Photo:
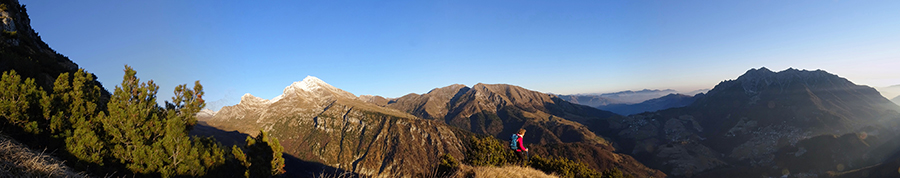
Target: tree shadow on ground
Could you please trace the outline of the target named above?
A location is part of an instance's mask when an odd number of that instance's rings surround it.
[[[296,157],[287,153],[282,153],[283,157],[285,160],[285,177],[335,177],[346,178],[361,177],[361,175],[345,170],[326,165],[318,162],[306,161]],[[237,145],[241,146],[246,145],[246,138],[251,135],[238,132],[239,131],[225,131],[209,125],[202,121],[199,121],[197,125],[195,125],[193,130],[191,130],[190,135],[195,136],[211,136],[228,148]]]

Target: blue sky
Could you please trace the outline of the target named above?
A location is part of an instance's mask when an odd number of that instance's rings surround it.
[[[43,1],[21,0],[27,7],[33,27],[50,46],[99,77],[101,82],[110,90],[120,83],[124,64],[134,67],[144,81],[152,79],[160,85],[159,99],[169,100],[174,86],[200,80],[206,91],[205,99],[214,107],[236,104],[245,92],[267,99],[279,95],[284,87],[311,75],[352,93],[396,97],[411,93],[421,93],[451,84],[502,83],[517,85],[537,91],[564,94],[671,88],[682,91],[711,88],[720,81],[733,79],[751,68],[765,67],[777,71],[790,67],[809,70],[822,69],[860,84],[878,87],[900,84],[900,5],[900,1],[618,1],[606,0],[557,2],[541,1],[263,1]]]

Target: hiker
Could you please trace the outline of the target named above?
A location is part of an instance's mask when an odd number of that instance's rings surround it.
[[[526,130],[524,129],[519,129],[518,133],[512,135],[510,142],[510,148],[515,151],[515,153],[519,159],[516,164],[523,165],[527,163],[528,153],[528,148],[525,147],[523,143],[523,138],[525,134]]]

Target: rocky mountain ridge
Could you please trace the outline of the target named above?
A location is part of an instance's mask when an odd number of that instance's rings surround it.
[[[316,162],[339,169],[370,176],[399,176],[422,175],[428,173],[437,162],[440,155],[447,154],[464,159],[462,138],[454,129],[443,124],[421,119],[406,113],[364,102],[351,94],[327,84],[314,77],[308,77],[287,87],[283,94],[271,100],[263,99],[247,94],[238,105],[224,107],[210,117],[197,117],[201,123],[227,131],[237,131],[251,136],[262,130],[267,131],[280,140],[287,154],[302,160]]]
[[[282,94],[271,101],[246,94],[238,105],[224,107],[210,117],[198,119],[204,124],[228,131],[234,130],[251,135],[256,133],[260,128],[271,133],[281,141],[287,153],[300,159],[317,162],[366,175],[417,175],[429,170],[426,166],[419,168],[405,167],[401,169],[399,165],[433,165],[439,155],[448,153],[459,159],[464,159],[463,135],[467,133],[486,134],[503,139],[519,128],[529,129],[526,142],[536,145],[560,145],[553,147],[536,146],[535,150],[549,155],[575,157],[558,152],[565,149],[591,155],[591,160],[581,158],[576,160],[588,161],[596,169],[618,168],[639,176],[665,176],[662,172],[645,167],[630,156],[614,152],[615,148],[603,138],[594,134],[590,129],[572,120],[589,120],[615,116],[615,114],[584,106],[569,103],[555,96],[528,90],[517,86],[498,84],[477,84],[471,88],[460,84],[434,89],[425,94],[410,94],[399,98],[389,99],[378,96],[356,96],[311,77],[287,86]]]
[[[345,117],[342,113],[366,106],[367,110],[431,124],[434,130],[448,130],[446,124],[471,132],[492,135],[501,138],[519,128],[529,129],[527,143],[534,143],[535,152],[544,155],[568,156],[573,159],[587,161],[595,168],[617,167],[643,176],[660,175],[638,163],[631,156],[615,153],[617,147],[651,167],[663,170],[674,176],[700,176],[723,173],[728,174],[744,171],[773,174],[782,168],[794,170],[797,174],[820,175],[832,170],[822,167],[840,164],[847,170],[878,163],[878,159],[862,155],[885,155],[888,151],[873,151],[875,147],[890,147],[890,136],[898,131],[885,128],[898,119],[897,105],[892,105],[871,88],[853,84],[847,80],[823,71],[803,71],[791,69],[776,73],[763,68],[751,70],[734,80],[724,81],[690,106],[622,117],[612,113],[568,102],[556,96],[532,91],[516,86],[500,84],[452,85],[434,89],[424,94],[411,94],[398,98],[389,99],[378,96],[336,97],[334,90],[317,90],[319,94],[303,96],[327,101],[308,104],[293,103],[279,109],[271,109],[277,104],[296,99],[294,91],[309,91],[285,89],[284,97],[276,102],[248,97],[246,102],[232,107],[252,107],[254,103],[270,103],[260,105],[264,111],[253,117],[253,112],[242,111],[243,115],[229,118],[254,117],[271,118],[298,115],[272,113],[308,105],[331,114],[308,114],[293,118],[313,117],[310,128],[319,128],[316,118],[327,116],[352,120],[356,117]],[[809,147],[819,147],[826,150],[857,149],[847,156],[819,165],[802,167],[793,164],[824,156],[838,156],[836,152],[810,152]],[[344,123],[342,127],[322,128],[326,132],[298,134],[305,140],[354,127]],[[306,155],[305,159],[329,161],[309,151],[295,151],[299,155]],[[296,150],[318,150],[322,153],[339,148],[313,147]],[[327,164],[344,168],[352,164],[333,160]],[[335,111],[324,108],[333,106],[345,108]],[[297,121],[290,121],[280,124],[270,124],[272,128]],[[846,145],[868,145],[872,148],[859,148]],[[572,158],[573,153],[584,155],[582,159]],[[229,112],[223,109],[214,118]],[[831,137],[840,138],[834,141],[823,141]],[[354,171],[364,170],[358,167],[349,166]],[[385,172],[367,170],[377,175]],[[841,144],[825,144],[837,141]]]
[[[532,143],[536,152],[546,156],[559,156],[584,162],[596,169],[602,170],[615,167],[640,177],[652,176],[657,177],[665,176],[661,172],[645,167],[628,155],[617,153],[611,143],[588,127],[581,124],[618,116],[614,113],[568,102],[554,95],[528,90],[518,86],[502,84],[487,84],[479,83],[472,87],[457,84],[434,89],[424,94],[411,94],[387,101],[385,106],[410,113],[419,117],[432,120],[441,120],[450,125],[479,134],[487,134],[499,138],[506,138],[520,128],[528,130],[525,142]]]
[[[696,175],[720,176],[725,175],[743,175],[747,177],[757,177],[761,175],[777,175],[785,169],[796,175],[822,175],[829,171],[835,171],[839,163],[844,170],[854,169],[880,162],[879,157],[866,155],[885,155],[892,151],[879,151],[876,147],[889,144],[892,137],[898,133],[893,127],[900,120],[899,107],[883,97],[871,87],[856,85],[848,80],[821,70],[812,71],[789,69],[777,73],[764,68],[751,70],[734,80],[723,81],[707,94],[689,106],[629,116],[621,120],[609,120],[607,124],[625,152],[629,152],[649,166],[663,170],[672,175],[690,177]],[[812,148],[827,150],[847,150],[840,145],[868,145],[859,151],[845,153],[835,152],[808,152]],[[804,167],[802,163],[814,162],[813,158],[846,156],[842,159],[832,159],[822,165]],[[840,136],[839,144],[817,141]],[[805,158],[804,154],[818,155]],[[790,152],[794,157],[787,157]],[[846,137],[848,133],[855,136]]]
[[[476,133],[493,135],[498,138],[503,137],[523,127],[552,120],[557,116],[544,106],[553,105],[560,100],[555,96],[532,91],[516,86],[501,84],[483,84],[479,83],[471,88],[458,84],[434,89],[424,95],[410,94],[390,101],[387,107],[401,110],[426,119],[436,119],[443,120],[447,123]],[[535,140],[528,140],[539,143],[561,143],[562,138],[551,135],[546,135],[532,132]],[[505,116],[498,116],[507,110],[514,110],[522,116],[512,116],[522,118],[507,121]],[[587,129],[576,123],[565,123],[572,126],[586,131]],[[615,115],[607,112],[596,117],[607,117]],[[537,120],[526,120],[526,118],[534,118]],[[584,118],[571,118],[570,120]],[[596,111],[600,114],[604,111]],[[472,122],[473,118],[477,121]],[[589,137],[597,137],[593,135]]]
[[[75,73],[80,67],[67,57],[58,53],[41,40],[41,38],[36,31],[32,29],[25,5],[20,5],[17,0],[4,0],[0,2],[0,30],[0,71],[5,71],[14,70],[24,78],[33,78],[38,85],[42,87],[47,91],[52,90],[53,83],[59,74],[64,73]],[[101,93],[104,100],[110,96],[108,91],[102,89]],[[98,81],[96,85],[102,86]]]

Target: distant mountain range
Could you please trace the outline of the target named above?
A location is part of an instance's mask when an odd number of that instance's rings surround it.
[[[226,130],[235,130],[253,135],[259,128],[271,132],[283,142],[286,152],[304,160],[314,161],[367,175],[384,175],[388,173],[415,174],[429,168],[379,169],[388,165],[406,163],[412,159],[421,159],[417,164],[436,161],[437,154],[449,153],[463,158],[465,149],[460,140],[468,134],[488,134],[502,139],[521,127],[529,130],[526,139],[535,154],[559,156],[582,161],[597,169],[616,167],[639,177],[672,175],[678,177],[753,177],[779,175],[784,172],[799,176],[837,174],[853,175],[847,172],[886,162],[900,147],[900,108],[869,87],[857,85],[845,79],[821,70],[813,71],[789,69],[777,73],[761,67],[750,70],[736,79],[721,82],[705,94],[692,95],[670,94],[627,106],[661,110],[624,116],[587,106],[568,102],[561,97],[528,90],[517,86],[501,84],[477,84],[472,87],[457,84],[434,89],[424,94],[411,94],[398,98],[386,98],[378,96],[355,96],[311,77],[285,88],[284,94],[271,100],[245,95],[239,105],[225,107],[202,122]],[[664,90],[648,90],[636,92],[621,92],[618,96],[626,94],[669,92]],[[418,145],[437,152],[424,151],[420,148],[405,148],[410,143],[433,143]],[[442,145],[439,149],[428,145]]]
[[[900,85],[891,85],[893,86],[881,87],[877,87],[876,90],[877,90],[886,98],[891,98],[900,97]]]
[[[486,134],[501,138],[506,138],[520,128],[528,129],[528,136],[524,138],[526,143],[538,143],[534,152],[545,156],[552,155],[581,161],[598,170],[608,169],[613,166],[640,177],[652,176],[657,177],[664,176],[661,172],[647,168],[627,155],[616,153],[611,143],[598,136],[589,128],[581,124],[606,118],[619,116],[610,112],[568,102],[554,95],[528,90],[518,86],[502,84],[478,84],[470,88],[460,84],[434,89],[425,94],[411,94],[386,101],[379,99],[368,99],[384,106],[407,112],[424,119],[442,120],[450,125],[479,134]]]
[[[617,114],[624,115],[628,115],[640,113],[645,112],[649,112],[672,108],[688,106],[689,105],[699,98],[704,96],[704,94],[699,94],[692,96],[681,94],[677,94],[673,93],[668,95],[644,101],[640,103],[634,104],[611,104],[597,107],[598,109],[611,111]]]
[[[897,125],[900,120],[899,107],[882,96],[871,87],[856,85],[845,79],[821,70],[812,71],[789,69],[777,73],[764,68],[750,70],[736,79],[722,82],[689,106],[633,115],[620,120],[613,119],[589,125],[593,127],[608,125],[607,132],[600,135],[612,136],[621,146],[621,151],[628,152],[649,166],[662,170],[673,176],[726,177],[752,177],[780,175],[784,172],[794,176],[825,175],[829,172],[840,172],[877,164],[897,150],[896,137],[898,133]]]
[[[572,95],[559,95],[559,97],[573,103],[596,107],[614,104],[634,104],[655,98],[678,92],[672,89],[658,90],[645,89],[638,91],[633,91],[629,90],[611,93],[578,94]]]
[[[440,155],[447,154],[460,158],[464,157],[462,138],[453,128],[439,122],[419,119],[412,115],[397,110],[379,106],[359,100],[355,95],[332,86],[314,77],[309,77],[285,87],[283,94],[269,100],[245,94],[238,105],[226,106],[212,116],[197,119],[205,124],[227,131],[235,130],[252,136],[264,129],[280,140],[287,154],[305,161],[310,161],[332,166],[339,169],[366,175],[412,175],[428,173],[437,162]]]
[[[900,105],[900,85],[893,85],[893,86],[878,88],[877,90],[883,94],[886,98],[893,98],[890,100],[896,104]]]
[[[630,91],[632,90],[611,93],[593,94],[559,95],[560,98],[573,103],[585,105],[613,112],[622,115],[629,115],[638,113],[655,111],[665,109],[677,107],[683,107],[689,105],[699,97],[704,95],[697,95],[710,91],[707,89],[702,89],[680,94],[676,91],[671,89],[657,90],[644,89],[639,91]]]
[[[611,104],[613,104],[624,103],[621,101],[613,100],[608,98],[597,95],[557,95],[561,98],[565,100],[573,103],[578,104],[594,107],[603,106]]]
[[[287,154],[302,160],[316,162],[365,175],[414,175],[427,173],[438,161],[438,156],[448,153],[459,159],[464,159],[466,149],[462,143],[468,134],[485,134],[504,139],[522,127],[528,130],[525,140],[532,148],[533,153],[548,156],[561,156],[587,163],[592,168],[600,170],[616,168],[641,177],[665,177],[663,172],[648,168],[630,156],[616,152],[611,143],[577,121],[585,122],[619,116],[613,113],[567,102],[555,96],[528,90],[517,86],[498,84],[478,84],[471,88],[463,85],[453,85],[435,89],[425,94],[411,94],[390,100],[379,96],[362,96],[358,97],[330,85],[314,77],[308,77],[285,88],[283,94],[270,100],[259,98],[246,94],[237,105],[224,107],[218,112],[205,111],[198,115],[201,127],[210,126],[227,131],[234,130],[251,136],[264,129],[280,140]],[[221,137],[235,137],[231,133],[213,136]],[[235,138],[219,138],[225,142]],[[569,153],[580,153],[580,157]]]

